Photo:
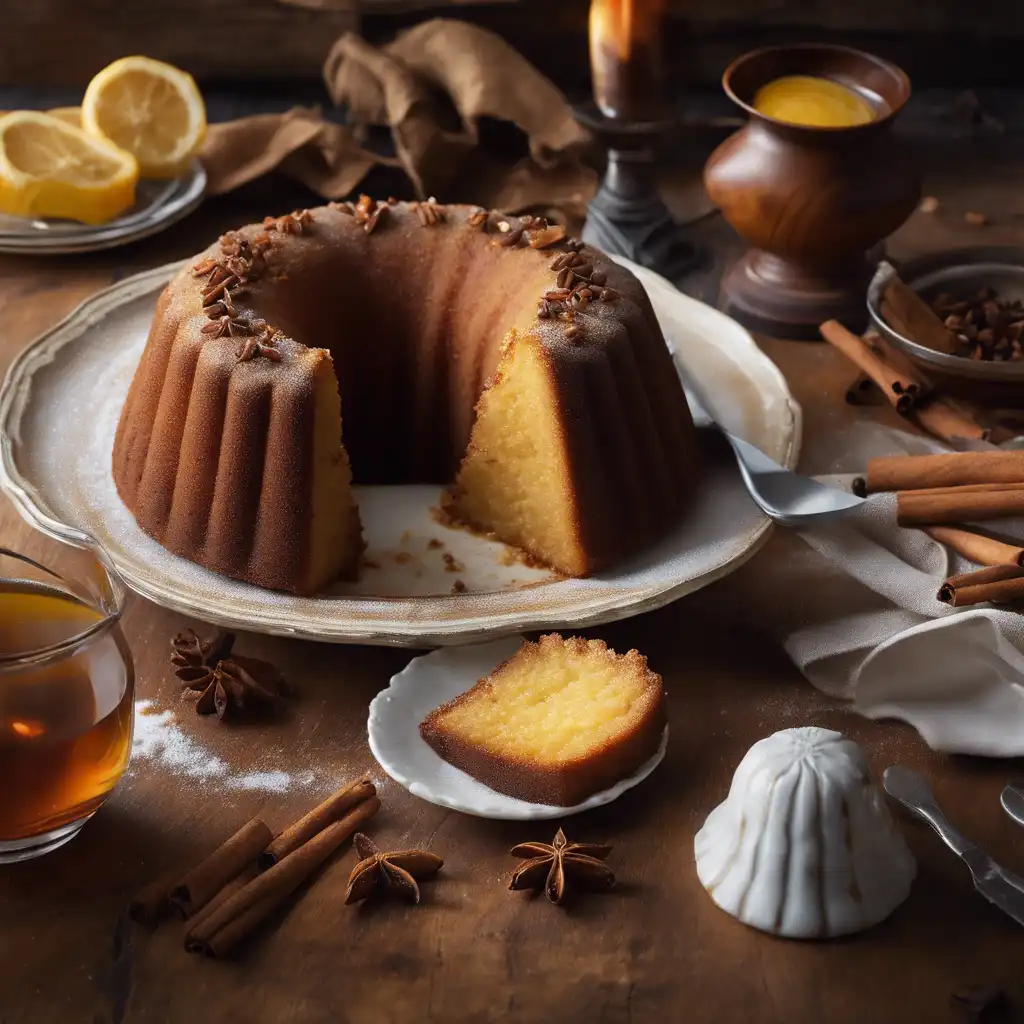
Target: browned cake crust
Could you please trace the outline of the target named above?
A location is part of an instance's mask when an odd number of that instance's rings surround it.
[[[469,690],[431,712],[419,727],[422,738],[443,759],[496,791],[530,802],[571,807],[629,777],[657,752],[667,721],[663,683],[660,675],[649,669],[646,658],[634,649],[619,657],[602,642],[575,637],[564,640],[558,633],[540,637],[539,643],[527,642],[518,652]],[[620,664],[622,669],[635,675],[645,686],[641,712],[633,726],[608,742],[596,745],[583,756],[555,770],[515,757],[495,754],[467,741],[452,730],[445,721],[446,713],[455,707],[473,701],[481,690],[500,683],[503,670],[514,661],[536,660],[542,665],[545,646],[553,643],[573,645],[597,644]]]
[[[341,398],[344,448],[356,483],[451,483],[467,449],[478,400],[498,366],[509,332],[539,340],[557,396],[579,556],[562,571],[585,576],[627,558],[676,523],[697,481],[696,445],[686,401],[646,293],[632,274],[538,219],[510,217],[472,207],[417,203],[376,203],[365,197],[357,204],[336,202],[227,233],[174,278],[159,301],[148,341],[118,424],[112,467],[118,492],[142,529],[174,553],[217,571],[264,587],[308,593],[330,582],[312,562],[314,392],[323,374],[335,374]],[[358,515],[353,505],[344,532],[349,539],[332,572],[341,579],[356,574],[361,548]]]

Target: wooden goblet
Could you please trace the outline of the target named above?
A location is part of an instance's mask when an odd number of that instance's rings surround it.
[[[705,187],[727,221],[752,247],[726,276],[722,288],[727,309],[741,321],[766,333],[795,338],[817,337],[817,324],[834,317],[857,331],[866,323],[865,293],[872,269],[867,253],[908,218],[920,198],[920,180],[901,143],[891,132],[894,119],[910,96],[910,80],[899,68],[879,58],[840,46],[805,45],[762,49],[739,58],[724,72],[723,86],[728,96],[751,116],[748,124],[715,149],[705,168]],[[788,74],[824,77],[855,88],[874,101],[877,117],[869,123],[845,128],[805,127],[767,118],[752,107],[755,94],[761,86]]]

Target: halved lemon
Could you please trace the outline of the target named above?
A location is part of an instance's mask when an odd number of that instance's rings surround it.
[[[99,224],[111,220],[134,203],[139,171],[136,159],[109,141],[97,138],[57,117],[37,111],[15,111],[0,117],[0,211],[20,216],[68,218],[90,224]]]
[[[82,121],[81,108],[76,106],[64,107],[53,108],[47,111],[47,113],[77,127],[82,127]]]
[[[181,174],[203,141],[206,128],[205,106],[198,88],[190,75],[171,65],[141,56],[121,58],[98,73],[89,84],[82,103],[82,124],[88,132],[107,139],[136,157],[143,177],[168,178]]]

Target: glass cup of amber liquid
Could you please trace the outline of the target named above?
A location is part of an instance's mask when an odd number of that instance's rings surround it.
[[[0,864],[40,856],[70,841],[103,803],[126,770],[131,749],[133,724],[134,672],[132,658],[119,626],[127,594],[115,571],[93,549],[62,548],[51,568],[0,547]]]

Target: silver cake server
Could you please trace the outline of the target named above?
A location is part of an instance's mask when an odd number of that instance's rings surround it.
[[[1024,789],[1021,784],[1011,784],[1005,786],[1001,795],[1001,804],[1005,812],[1020,825],[1024,826]]]
[[[737,460],[742,479],[753,501],[774,521],[787,526],[803,527],[845,515],[863,504],[863,498],[797,474],[785,468],[753,445],[725,429],[708,411],[706,402],[689,379],[684,386],[696,429],[714,429],[721,433],[729,443]]]
[[[1003,868],[979,847],[956,830],[936,803],[927,780],[916,772],[901,766],[886,768],[883,779],[885,789],[888,794],[931,825],[948,847],[958,854],[971,871],[976,889],[988,900],[1019,923],[1024,925],[1024,880]]]

